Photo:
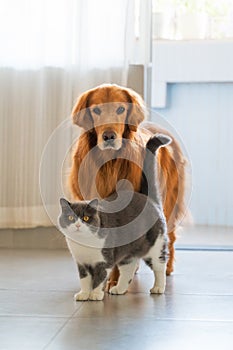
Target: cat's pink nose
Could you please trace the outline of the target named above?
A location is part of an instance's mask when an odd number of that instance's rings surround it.
[[[78,228],[82,227],[81,226],[81,224],[77,223],[76,226]]]

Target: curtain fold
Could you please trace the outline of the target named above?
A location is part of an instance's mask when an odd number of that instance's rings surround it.
[[[0,228],[19,228],[52,225],[43,208],[39,186],[39,171],[42,152],[51,134],[62,121],[69,117],[73,104],[78,95],[85,90],[105,82],[125,85],[128,67],[127,36],[128,31],[132,29],[134,24],[132,6],[132,1],[128,0],[42,0],[38,1],[22,0],[0,0],[1,9],[0,20],[0,139],[1,146],[0,159]],[[48,191],[52,184],[56,183],[57,174],[54,170],[60,150],[72,143],[72,135],[66,134],[65,139],[57,144],[56,150],[51,158],[46,180]],[[52,207],[56,203],[49,203]]]

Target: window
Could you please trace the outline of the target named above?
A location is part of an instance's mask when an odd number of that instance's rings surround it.
[[[46,66],[59,67],[69,67],[73,65],[85,67],[94,67],[101,68],[122,66],[125,62],[126,33],[132,21],[128,5],[129,1],[121,0],[8,0],[0,0],[0,67],[8,67],[34,69]]]
[[[197,39],[218,39],[233,38],[233,4],[232,0],[152,0],[153,8],[153,38],[158,39],[182,40]]]

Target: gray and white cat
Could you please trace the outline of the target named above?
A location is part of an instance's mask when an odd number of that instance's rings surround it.
[[[74,296],[76,301],[91,300],[102,300],[104,297],[103,286],[113,266],[118,265],[120,275],[117,285],[112,287],[109,292],[113,294],[125,294],[137,268],[139,259],[142,258],[153,271],[155,276],[155,281],[150,293],[164,293],[166,281],[166,251],[167,247],[166,228],[166,223],[160,199],[155,181],[155,174],[156,160],[154,155],[157,149],[170,143],[171,139],[165,135],[159,134],[150,138],[146,146],[147,151],[145,156],[141,186],[141,193],[124,190],[116,193],[104,200],[95,199],[89,202],[82,201],[70,204],[66,199],[61,198],[60,202],[62,211],[58,221],[60,230],[65,234],[68,246],[78,267],[81,284],[81,291]]]

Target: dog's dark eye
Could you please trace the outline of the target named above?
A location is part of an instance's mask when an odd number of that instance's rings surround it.
[[[94,113],[98,115],[102,114],[101,113],[101,109],[97,107],[96,106],[93,110]]]
[[[122,106],[120,106],[117,110],[116,112],[118,115],[123,113],[125,110],[126,109]]]

